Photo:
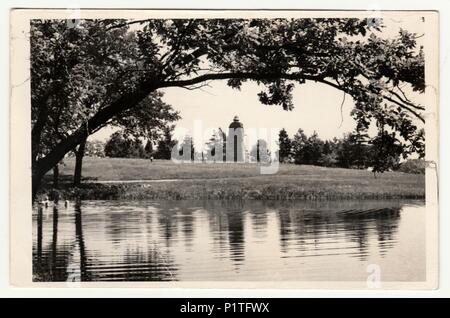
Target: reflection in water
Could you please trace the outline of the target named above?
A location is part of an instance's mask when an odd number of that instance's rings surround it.
[[[230,258],[235,265],[237,266],[244,261],[244,214],[243,207],[239,204],[234,203],[230,208],[226,210],[226,214],[228,226],[228,235],[230,254]]]
[[[79,257],[79,272],[81,280],[85,281],[89,280],[89,274],[86,268],[87,260],[84,241],[83,232],[82,215],[81,206],[79,202],[75,206],[74,211],[75,209],[75,231],[76,243],[78,243]]]
[[[45,222],[45,225],[52,226],[48,230],[44,228],[44,216],[42,207],[39,207],[37,211],[37,216],[36,221],[37,225],[36,244],[33,245],[33,274],[41,280],[50,281],[62,281],[67,280],[67,272],[64,270],[60,270],[67,268],[69,256],[69,251],[67,247],[64,243],[58,245],[58,207],[53,207],[52,223]],[[44,247],[43,244],[44,233],[49,236],[48,247]]]
[[[419,281],[425,279],[424,213],[423,202],[374,201],[329,201],[321,202],[249,201],[213,201],[197,202],[191,201],[165,202],[85,201],[66,208],[55,205],[52,213],[47,212],[52,208],[35,208],[33,215],[33,274],[36,281],[106,281],[227,280],[347,280],[365,280],[367,264],[381,265],[384,281]]]

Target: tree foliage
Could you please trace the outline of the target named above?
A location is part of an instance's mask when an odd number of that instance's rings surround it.
[[[279,150],[278,154],[280,163],[281,162],[286,162],[289,158],[291,156],[292,150],[292,144],[291,140],[288,135],[287,131],[284,128],[280,130],[278,140]]]
[[[294,136],[292,142],[292,150],[294,158],[296,164],[301,164],[305,162],[304,156],[305,156],[304,148],[306,147],[308,139],[306,135],[302,129],[299,129],[295,135]]]
[[[105,154],[107,157],[124,158],[145,158],[145,152],[142,141],[137,138],[130,138],[127,134],[122,131],[119,131],[112,134],[110,138],[105,145]]]
[[[344,134],[343,138],[333,138],[333,140],[322,141],[315,131],[309,138],[300,128],[293,138],[291,152],[296,164],[318,165],[321,166],[362,169],[370,168],[374,173],[380,173],[390,170],[396,170],[401,166],[400,163],[402,156],[402,148],[397,142],[393,133],[389,133],[385,132],[381,137],[377,136],[369,141],[367,141],[367,135],[362,135],[357,131],[350,133]]]
[[[154,153],[153,141],[149,139],[146,144],[144,148],[145,153],[145,157],[148,158],[149,158],[153,157]]]
[[[97,140],[89,141],[89,139],[86,143],[85,148],[85,154],[86,156],[95,157],[105,157],[105,146],[104,142]]]
[[[157,143],[157,149],[154,156],[157,159],[165,159],[167,160],[171,158],[172,150],[177,144],[177,141],[172,138],[172,134],[174,129],[174,125],[170,125],[163,128],[163,133],[161,137],[159,139]]]
[[[425,160],[421,159],[409,159],[407,160],[401,164],[400,163],[399,171],[406,173],[421,174],[425,174],[426,167],[426,163]]]
[[[345,134],[343,138],[337,141],[336,147],[337,162],[338,166],[345,168],[366,168],[370,166],[373,162],[372,158],[376,153],[371,150],[370,147],[362,136],[356,132],[357,133],[351,133]]]

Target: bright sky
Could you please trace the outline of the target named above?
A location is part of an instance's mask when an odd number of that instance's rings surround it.
[[[346,96],[341,115],[340,107],[343,100],[343,93],[326,85],[313,83],[306,83],[302,85],[297,85],[293,93],[294,99],[294,111],[284,111],[281,106],[264,105],[259,102],[257,94],[261,89],[254,83],[247,83],[243,85],[240,91],[231,88],[226,85],[226,81],[211,83],[211,87],[205,87],[200,90],[193,91],[177,88],[166,89],[164,100],[181,112],[182,119],[177,122],[177,128],[184,128],[193,133],[195,120],[201,120],[203,128],[218,128],[227,129],[234,116],[238,115],[246,130],[250,128],[258,129],[285,128],[291,136],[301,127],[308,135],[315,130],[325,139],[340,136],[344,133],[354,129],[355,123],[349,114],[353,106],[352,99]]]
[[[315,129],[321,139],[331,139],[335,137],[341,137],[344,133],[352,131],[356,124],[350,114],[353,104],[352,98],[347,95],[341,111],[341,104],[343,100],[343,93],[333,88],[323,84],[308,82],[302,85],[296,84],[293,94],[295,107],[293,111],[284,111],[281,106],[270,106],[261,104],[256,94],[262,90],[254,83],[250,82],[243,85],[240,91],[231,88],[226,85],[226,81],[212,81],[209,86],[194,90],[189,90],[181,88],[170,88],[164,89],[165,95],[163,99],[179,111],[182,118],[176,123],[177,129],[174,136],[178,139],[186,134],[194,135],[194,121],[201,120],[203,129],[216,129],[220,127],[225,130],[236,114],[246,129],[251,128],[258,129],[285,128],[291,137],[301,127],[309,136]],[[400,27],[418,34],[423,34],[423,24],[420,16],[415,13],[403,20],[394,20],[384,21],[385,28],[380,36],[390,37],[398,33]],[[92,139],[106,140],[113,130],[106,128],[93,135]]]

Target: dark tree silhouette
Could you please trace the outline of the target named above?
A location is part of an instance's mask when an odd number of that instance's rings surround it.
[[[157,147],[157,149],[155,153],[155,158],[158,159],[165,159],[167,160],[171,158],[171,155],[173,147],[177,144],[177,141],[172,139],[172,133],[174,129],[174,126],[167,126],[163,129],[163,133],[162,137],[158,140]]]
[[[288,135],[287,131],[283,128],[279,133],[279,141],[278,139],[279,145],[279,160],[280,162],[284,162],[289,159],[292,149],[292,143]]]

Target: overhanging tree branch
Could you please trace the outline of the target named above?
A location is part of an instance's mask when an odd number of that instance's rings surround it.
[[[412,109],[407,105],[401,103],[389,97],[382,94],[380,94],[381,97],[386,100],[396,104],[397,105],[405,109],[418,118],[421,122],[425,123],[425,120],[422,115]],[[316,81],[329,85],[337,89],[342,90],[345,92],[349,93],[351,95],[350,91],[337,84],[331,82],[324,79],[317,79]]]
[[[267,80],[286,79],[296,81],[309,80],[322,83],[328,85],[351,95],[352,95],[350,90],[341,85],[334,83],[319,76],[306,75],[301,73],[262,73],[240,72],[226,72],[222,73],[208,73],[190,79],[162,82],[159,88],[170,87],[180,87],[191,86],[205,81],[231,79],[231,78],[240,79]],[[381,94],[384,99],[393,103],[405,109],[415,116],[425,124],[425,121],[421,114],[411,108],[415,108],[419,110],[423,110],[423,107],[414,105],[414,106],[408,105],[412,103],[401,103],[385,95]]]

